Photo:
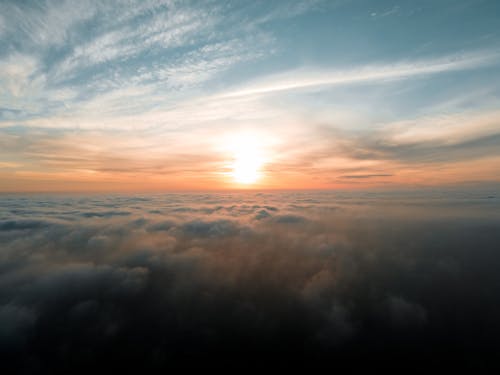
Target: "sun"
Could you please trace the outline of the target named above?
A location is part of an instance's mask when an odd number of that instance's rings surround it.
[[[231,168],[231,173],[232,177],[236,183],[247,185],[256,183],[263,175],[262,169],[264,162],[264,157],[259,143],[255,138],[246,136],[248,137],[240,137],[236,138],[231,141],[231,146],[233,157]]]
[[[242,184],[248,184],[255,183],[259,179],[260,175],[260,170],[261,164],[254,154],[250,153],[240,153],[235,159],[233,163],[233,170],[232,174],[235,181]]]

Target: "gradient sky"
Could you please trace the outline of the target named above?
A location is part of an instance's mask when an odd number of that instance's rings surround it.
[[[488,184],[500,182],[500,2],[496,1],[226,1],[181,2],[173,1],[0,1],[0,191],[217,189],[246,187],[259,188],[357,188]],[[233,170],[241,155],[258,163],[259,178],[252,184],[239,184]]]

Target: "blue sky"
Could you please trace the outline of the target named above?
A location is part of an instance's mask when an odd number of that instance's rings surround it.
[[[235,187],[231,172],[236,150],[248,141],[253,145],[252,157],[261,160],[258,187],[347,187],[487,183],[500,180],[497,166],[500,159],[500,30],[499,23],[500,3],[496,1],[267,1],[256,2],[94,1],[0,1],[0,190],[52,190],[138,188],[166,189]]]

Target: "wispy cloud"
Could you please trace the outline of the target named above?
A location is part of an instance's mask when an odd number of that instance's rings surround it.
[[[106,30],[95,38],[74,47],[72,54],[53,67],[56,81],[67,80],[81,73],[82,69],[90,68],[95,65],[118,60],[121,64],[128,59],[135,57],[146,51],[157,49],[167,49],[181,46],[187,44],[188,38],[197,39],[200,35],[207,34],[215,25],[216,21],[211,15],[207,14],[200,9],[178,9],[174,5],[161,12],[154,12],[147,23],[136,25],[128,23],[122,23]]]
[[[268,33],[255,28],[251,34],[231,32],[231,25],[226,25],[222,7],[214,4],[208,8],[167,1],[169,2],[127,2],[117,7],[95,3],[89,3],[84,13],[67,3],[57,5],[49,2],[33,7],[9,3],[3,5],[13,17],[5,27],[10,36],[4,42],[12,44],[8,49],[17,49],[18,52],[0,56],[0,78],[3,90],[0,94],[0,105],[4,110],[4,117],[21,121],[31,118],[50,118],[56,113],[61,112],[65,114],[93,110],[96,116],[103,107],[109,112],[110,106],[106,98],[124,93],[123,99],[131,97],[126,92],[149,92],[156,95],[141,110],[136,103],[137,111],[146,111],[159,104],[171,102],[176,93],[192,89],[214,78],[223,71],[236,64],[255,60],[267,55],[273,40]],[[53,47],[45,45],[41,40],[31,40],[27,35],[47,39],[47,43],[55,43]],[[124,102],[121,109],[130,112],[130,106]],[[238,22],[242,27],[241,20],[232,19],[232,23]],[[25,46],[30,40],[35,46]],[[101,101],[96,107],[91,104]],[[64,22],[59,22],[59,18],[64,18]]]
[[[370,16],[374,19],[378,19],[394,15],[398,14],[399,10],[400,12],[401,7],[397,5],[392,6],[394,7],[388,9],[377,12],[375,11],[370,14]]]
[[[394,176],[391,174],[359,174],[355,175],[344,175],[340,176],[340,178],[355,179],[365,179],[383,177],[389,177]]]
[[[436,59],[407,63],[401,62],[383,65],[370,65],[356,69],[323,71],[319,70],[298,70],[267,77],[255,83],[248,83],[241,89],[235,90],[223,95],[230,96],[240,96],[266,94],[283,91],[317,88],[323,86],[329,86],[388,81],[462,70],[475,69],[485,66],[499,63],[500,53],[487,51],[477,53],[465,55],[452,55]]]
[[[60,48],[76,37],[75,32],[86,22],[96,16],[99,8],[98,3],[94,1],[83,0],[76,3],[72,1],[53,1],[52,0],[37,2],[32,4],[9,1],[0,3],[0,13],[4,15],[10,15],[4,21],[4,31],[5,41],[14,44],[24,52],[39,50],[43,48],[53,47]]]

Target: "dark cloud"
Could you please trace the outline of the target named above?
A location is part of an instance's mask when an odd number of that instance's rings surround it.
[[[90,218],[95,217],[103,217],[122,216],[127,216],[131,214],[130,212],[124,211],[106,211],[102,212],[85,212],[81,213],[82,216]]]
[[[0,352],[5,373],[68,373],[134,370],[141,372],[196,367],[220,367],[234,372],[252,368],[317,370],[325,366],[334,371],[388,370],[401,371],[467,369],[476,373],[499,368],[496,359],[500,334],[500,284],[498,247],[500,228],[498,201],[461,196],[425,195],[430,204],[417,195],[324,193],[271,194],[153,195],[139,200],[133,197],[55,198],[46,200],[22,197],[1,200],[0,263]],[[29,221],[10,211],[13,206],[44,206]],[[58,217],[63,212],[73,212],[74,220],[61,221]],[[130,215],[108,215],[110,205]],[[81,212],[100,212],[104,215],[82,216]],[[189,207],[193,210],[174,210],[178,207]]]
[[[307,220],[306,218],[301,216],[295,215],[280,215],[275,218],[276,223],[291,224],[298,224],[306,222]]]
[[[0,231],[24,230],[36,229],[44,227],[49,225],[49,223],[43,221],[35,220],[6,220],[0,222]]]
[[[255,216],[256,221],[257,220],[260,220],[265,219],[271,217],[271,214],[266,210],[259,210]]]
[[[213,236],[211,237],[225,236],[237,234],[239,229],[238,226],[235,222],[228,220],[206,221],[196,220],[183,224],[180,229],[187,235],[196,237],[200,237]]]
[[[161,221],[151,225],[148,228],[148,230],[153,231],[167,231],[176,226],[176,224],[175,222],[170,220],[165,220],[167,221]]]

